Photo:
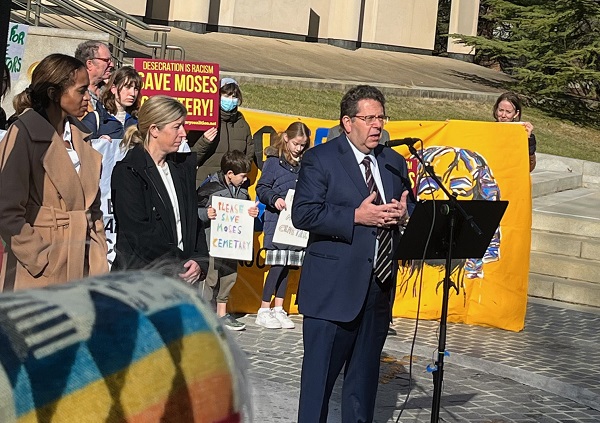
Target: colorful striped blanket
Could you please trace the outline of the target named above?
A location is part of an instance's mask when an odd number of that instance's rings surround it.
[[[0,295],[0,423],[47,422],[208,422],[231,423],[241,422],[244,403],[244,370],[212,311],[201,300],[194,289],[179,281],[149,272],[113,273],[60,286]]]

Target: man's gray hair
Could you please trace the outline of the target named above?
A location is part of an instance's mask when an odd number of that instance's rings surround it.
[[[100,41],[90,40],[87,41],[83,42],[78,45],[75,51],[74,56],[83,63],[86,64],[87,60],[90,60],[96,57],[100,45],[105,44]]]

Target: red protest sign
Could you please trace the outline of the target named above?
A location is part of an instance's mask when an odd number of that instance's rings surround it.
[[[134,58],[134,67],[142,77],[143,87],[140,94],[142,103],[147,99],[156,95],[166,95],[178,99],[186,108],[188,113],[185,125],[186,130],[205,130],[218,125],[219,113],[219,65],[211,63]]]

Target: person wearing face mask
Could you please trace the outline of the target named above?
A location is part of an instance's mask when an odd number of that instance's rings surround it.
[[[514,92],[506,92],[498,97],[493,109],[493,117],[498,122],[520,122],[522,111],[522,104],[520,98]],[[530,172],[534,170],[536,166],[536,138],[533,132],[533,125],[529,122],[521,122],[527,131],[529,156]]]
[[[221,159],[226,152],[237,150],[242,152],[254,163],[254,145],[250,128],[243,115],[238,109],[242,102],[242,94],[238,84],[233,78],[223,78],[220,82],[220,119],[218,128],[209,128],[191,148],[197,155],[197,166],[196,184],[198,188],[208,176],[220,170]]]

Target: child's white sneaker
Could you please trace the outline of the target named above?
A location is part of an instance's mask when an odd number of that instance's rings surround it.
[[[275,317],[279,322],[281,326],[281,328],[288,329],[293,329],[295,326],[294,322],[289,318],[286,312],[282,309],[280,310],[273,310]]]
[[[271,309],[267,310],[259,310],[257,314],[256,320],[256,324],[265,328],[272,329],[279,329],[283,327],[279,320],[275,316],[275,312]]]

